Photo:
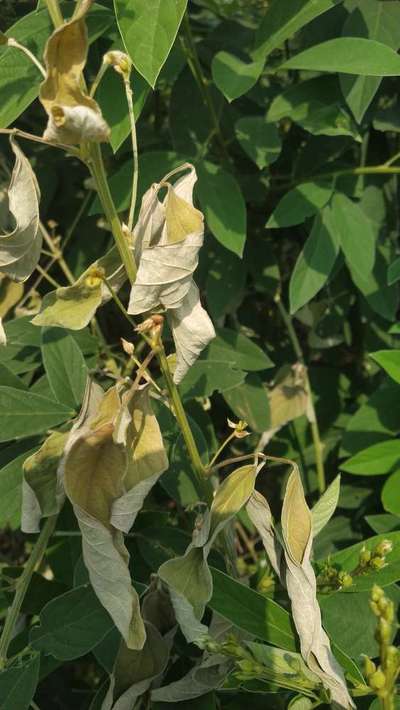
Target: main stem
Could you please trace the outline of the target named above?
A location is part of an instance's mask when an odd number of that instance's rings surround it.
[[[89,158],[88,162],[90,170],[95,181],[97,191],[106,217],[110,225],[122,262],[125,267],[129,280],[132,286],[136,278],[136,266],[131,245],[128,241],[130,234],[125,234],[112,198],[107,179],[104,167],[100,145],[92,143],[90,147]]]
[[[314,448],[317,473],[318,488],[321,495],[326,490],[326,481],[323,456],[323,446],[320,435],[318,421],[316,415],[313,398],[313,394],[306,364],[305,363],[303,352],[290,316],[279,297],[276,301],[279,311],[284,322],[294,351],[298,360],[305,366],[305,383],[308,396],[311,418],[310,425]]]
[[[64,21],[64,19],[60,9],[58,0],[46,0],[46,4],[52,21],[56,28],[62,25]]]
[[[20,613],[21,607],[30,583],[31,579],[36,567],[40,564],[43,558],[50,538],[55,528],[57,519],[57,515],[47,518],[21,575],[16,582],[16,591],[13,602],[8,612],[0,639],[0,669],[5,667],[8,651],[13,635],[14,628]]]

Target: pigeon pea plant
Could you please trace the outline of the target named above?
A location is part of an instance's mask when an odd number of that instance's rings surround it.
[[[0,131],[9,148],[0,165],[0,400],[2,415],[0,458],[1,587],[0,698],[1,710],[144,710],[171,707],[205,710],[270,707],[309,710],[321,706],[395,709],[400,656],[396,643],[400,572],[398,411],[399,351],[389,348],[398,326],[386,327],[398,308],[399,258],[390,262],[399,223],[394,212],[392,233],[385,234],[386,204],[395,205],[398,152],[371,167],[366,162],[380,130],[391,148],[399,131],[396,82],[381,86],[382,78],[400,76],[400,7],[397,0],[279,0],[244,2],[240,0],[117,0],[110,2],[41,0],[33,11],[21,1],[16,22],[0,36]],[[376,491],[363,477],[389,474],[380,496],[385,512],[376,507]],[[275,366],[264,351],[267,341],[277,364],[268,386],[259,374]],[[347,458],[340,468],[361,482],[341,486],[337,458]],[[9,21],[14,5],[6,3],[4,17]],[[381,368],[393,379],[381,385]],[[250,208],[246,249],[246,202]],[[364,348],[377,351],[365,362]]]

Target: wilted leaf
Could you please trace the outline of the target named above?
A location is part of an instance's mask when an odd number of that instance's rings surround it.
[[[18,303],[22,296],[24,291],[24,286],[20,283],[14,282],[7,276],[2,276],[0,273],[0,318],[6,316],[11,309]]]
[[[299,472],[297,468],[291,475],[287,484],[282,511],[282,531],[286,548],[289,554],[297,564],[301,565],[311,536],[312,524],[311,514],[306,502]]]
[[[306,373],[305,366],[299,362],[291,366],[284,366],[278,374],[275,386],[268,392],[270,411],[270,428],[264,432],[262,439],[262,447],[265,447],[277,431],[290,422],[299,417],[306,415],[310,420],[312,417],[312,413],[310,409],[310,399],[306,382]]]
[[[174,375],[175,382],[179,383],[191,365],[215,334],[214,329],[206,311],[202,308],[197,288],[192,277],[198,263],[198,252],[203,243],[204,233],[202,214],[193,208],[193,188],[197,178],[195,169],[189,165],[184,165],[181,169],[191,168],[189,174],[179,179],[173,187],[169,185],[167,197],[163,203],[158,200],[158,193],[161,187],[166,186],[169,176],[165,176],[161,182],[152,186],[144,195],[135,234],[136,256],[139,266],[135,283],[132,288],[128,311],[132,314],[139,314],[161,306],[167,309],[167,315],[174,339],[177,353],[177,364]],[[168,204],[173,190],[173,202],[172,207]],[[183,237],[189,228],[195,230]]]
[[[210,656],[204,658],[185,675],[178,680],[156,689],[152,691],[151,697],[154,702],[171,703],[177,703],[190,700],[204,695],[215,689],[219,688],[223,683],[233,663],[222,656]]]
[[[47,42],[44,55],[47,75],[40,89],[40,100],[50,118],[43,138],[65,144],[75,144],[86,140],[99,142],[109,140],[109,129],[95,100],[82,91],[82,72],[86,62],[88,46],[87,30],[84,17],[93,0],[85,0],[74,18],[55,30]]]
[[[253,492],[256,478],[261,467],[253,464],[249,464],[239,468],[228,476],[220,485],[214,497],[211,508],[211,516],[210,539],[211,543],[229,520],[240,511],[242,507],[246,504]]]
[[[130,710],[135,706],[135,701],[149,689],[153,680],[163,672],[167,664],[169,656],[169,647],[167,641],[153,624],[146,622],[146,641],[141,651],[129,649],[122,643],[117,657],[112,675],[109,689],[100,710]]]
[[[23,472],[21,528],[24,533],[34,533],[39,532],[39,526],[41,518],[56,514],[61,508],[64,498],[64,493],[58,477],[58,469],[64,450],[65,445],[68,437],[68,433],[53,432],[37,452],[26,459],[23,465]]]
[[[46,295],[43,299],[40,313],[32,319],[32,323],[41,326],[58,326],[73,330],[79,330],[87,326],[101,304],[106,302],[111,298],[110,291],[104,283],[102,277],[103,269],[105,277],[114,290],[118,290],[126,279],[126,272],[121,262],[117,248],[113,247],[107,254],[96,261],[85,271],[73,285],[60,288]]]
[[[8,192],[8,203],[10,220],[16,224],[12,231],[0,235],[0,271],[16,281],[25,281],[35,269],[39,260],[42,243],[42,238],[39,227],[39,205],[40,193],[36,178],[28,160],[21,150],[13,137],[10,137],[10,144],[15,156],[15,163]],[[6,315],[3,311],[0,315]]]

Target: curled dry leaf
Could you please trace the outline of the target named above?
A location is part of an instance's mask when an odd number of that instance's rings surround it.
[[[15,161],[8,193],[8,222],[15,225],[11,231],[0,234],[0,272],[17,281],[25,281],[35,269],[39,260],[42,243],[42,238],[39,226],[39,204],[40,194],[35,175],[28,160],[19,147],[15,140],[11,136],[10,144],[15,156]]]
[[[73,285],[59,288],[47,294],[43,299],[40,313],[33,318],[32,323],[41,326],[57,326],[75,330],[79,330],[87,326],[95,314],[98,307],[103,303],[107,302],[111,297],[110,291],[104,282],[105,277],[114,290],[118,291],[126,279],[126,272],[121,262],[117,248],[114,246],[102,257],[93,263],[77,280]]]
[[[161,182],[154,184],[144,195],[138,221],[135,230],[135,257],[139,266],[136,281],[132,288],[128,311],[132,314],[139,314],[163,306],[166,310],[177,353],[177,363],[174,375],[175,382],[179,383],[205,346],[215,337],[215,331],[208,315],[201,305],[198,289],[193,280],[193,275],[198,263],[198,254],[204,238],[203,214],[193,207],[193,190],[197,177],[194,167],[186,163],[178,170],[189,169],[189,173],[172,185],[169,181],[171,174],[165,176]],[[159,200],[159,190],[164,187],[168,190],[164,201]]]
[[[287,484],[282,511],[282,543],[277,539],[272,523],[272,518],[268,504],[264,497],[258,493],[253,495],[247,507],[248,515],[259,531],[269,558],[282,583],[286,586],[291,603],[293,619],[299,636],[302,656],[308,667],[321,681],[323,685],[329,692],[333,702],[343,708],[350,708],[354,706],[348,691],[342,670],[331,651],[329,639],[322,627],[321,614],[317,599],[315,574],[310,560],[312,547],[312,516],[305,499],[298,467],[292,463],[293,469]]]
[[[218,489],[210,510],[198,517],[194,530],[191,542],[183,556],[169,560],[162,565],[158,572],[159,576],[168,586],[176,617],[183,633],[188,642],[198,642],[208,630],[201,622],[205,607],[212,595],[212,579],[207,561],[213,542],[226,525],[246,504],[254,489],[256,477],[263,464],[255,463],[241,467],[228,476]]]
[[[68,433],[55,432],[49,436],[38,451],[26,459],[23,465],[22,502],[21,530],[26,533],[34,533],[39,532],[41,518],[50,516],[58,513],[62,506],[65,495],[58,474],[60,464],[68,437]]]
[[[232,667],[232,662],[223,656],[212,655],[204,658],[197,664],[184,676],[178,680],[156,689],[152,691],[151,698],[153,702],[171,703],[177,703],[187,701],[200,697],[221,686],[226,678],[229,671]]]
[[[99,397],[97,389],[93,393],[93,403],[90,396],[86,398],[83,413],[67,444],[67,452],[63,462],[63,479],[66,492],[73,505],[82,533],[82,545],[84,562],[88,570],[91,583],[98,597],[111,616],[129,648],[141,649],[145,641],[145,631],[140,612],[138,595],[132,586],[128,564],[129,555],[124,543],[122,532],[130,529],[149,489],[168,465],[158,424],[151,410],[147,392],[121,381]]]
[[[85,16],[93,0],[85,0],[74,18],[55,30],[47,42],[44,55],[46,70],[46,77],[40,88],[40,100],[49,117],[48,124],[43,137],[48,140],[69,145],[87,141],[103,142],[108,140],[110,131],[95,100],[86,94],[82,89],[83,83],[82,73],[87,60],[88,41]]]

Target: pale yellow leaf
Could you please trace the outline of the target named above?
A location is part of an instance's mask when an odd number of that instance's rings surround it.
[[[299,471],[296,465],[289,478],[286,488],[282,511],[282,531],[287,549],[294,561],[301,565],[312,531],[312,516],[305,499],[304,492]]]
[[[165,205],[165,215],[167,231],[167,240],[168,244],[174,244],[182,241],[191,234],[199,232],[203,229],[203,216],[201,212],[195,208],[188,202],[177,195],[173,187],[169,187]]]

